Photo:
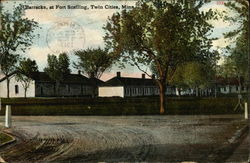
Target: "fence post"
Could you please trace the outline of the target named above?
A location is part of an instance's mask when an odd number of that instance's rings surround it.
[[[247,102],[245,102],[245,119],[248,119],[248,109]]]
[[[6,128],[10,128],[11,126],[11,106],[10,105],[6,105],[5,119],[5,126]]]

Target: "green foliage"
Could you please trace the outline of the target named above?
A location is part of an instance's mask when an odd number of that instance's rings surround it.
[[[232,24],[236,24],[238,25],[237,29],[234,30],[224,34],[226,38],[234,39],[236,44],[234,45],[236,46],[228,46],[227,49],[230,55],[226,57],[225,62],[222,66],[221,68],[224,73],[228,76],[241,76],[245,78],[246,79],[247,78],[248,66],[248,47],[249,33],[248,29],[249,23],[249,1],[247,0],[234,0],[236,1],[231,1],[225,4],[225,6],[229,9],[232,14],[227,14],[224,18],[224,19]]]
[[[34,74],[32,73],[38,72],[38,67],[35,60],[32,60],[28,58],[29,59],[24,58],[24,59],[20,61],[18,68],[17,66],[17,70],[16,77],[17,81],[20,81],[25,91],[24,97],[25,96],[26,98],[26,94],[27,90],[29,87],[32,80],[31,77]]]
[[[28,18],[23,18],[24,14],[23,8],[21,6],[17,6],[13,12],[13,13],[4,12],[2,6],[0,9],[1,28],[0,35],[0,50],[1,58],[0,62],[2,69],[2,71],[6,71],[9,67],[13,67],[13,66],[17,61],[18,52],[20,49],[23,53],[32,43],[33,36],[32,34],[38,25],[35,21],[27,19]]]
[[[123,11],[122,14],[116,13],[109,19],[105,27],[106,35],[104,38],[107,46],[114,51],[111,51],[117,55],[123,54],[121,56],[124,60],[129,62],[134,65],[139,66],[139,64],[147,65],[152,62],[156,65],[158,71],[161,71],[160,76],[166,76],[166,75],[170,69],[176,69],[177,66],[185,61],[195,59],[204,59],[203,57],[207,56],[209,48],[211,45],[210,39],[207,39],[207,35],[212,27],[205,21],[212,18],[212,11],[205,13],[200,13],[198,8],[185,8],[180,3],[168,4],[167,9],[157,9],[145,3],[141,7],[130,11]]]
[[[241,36],[237,38],[236,45],[234,48],[231,48],[229,49],[230,55],[225,57],[225,61],[224,62],[220,67],[220,72],[219,74],[225,77],[233,77],[240,76],[245,78],[246,79],[247,79],[248,67],[248,48],[247,44],[244,39],[243,36]]]
[[[94,76],[95,77],[99,79],[105,71],[111,68],[112,64],[115,59],[115,58],[110,55],[107,50],[104,50],[100,48],[94,49],[89,49],[89,48],[85,50],[76,51],[75,54],[79,59],[77,63],[74,63],[74,64],[76,68],[81,70],[85,73],[90,77],[91,77],[92,72]]]
[[[9,136],[1,132],[0,133],[0,145],[1,145],[11,140],[13,139]]]
[[[59,82],[63,79],[63,75],[71,73],[70,72],[69,66],[70,64],[69,59],[66,53],[61,53],[58,58],[54,55],[48,55],[47,60],[47,67],[44,68],[44,70],[50,77],[51,78],[55,80],[55,81],[59,81]]]
[[[182,73],[183,81],[183,82],[191,88],[202,87],[204,87],[208,85],[209,83],[209,78],[211,81],[211,78],[207,70],[208,67],[202,64],[194,62],[190,62],[179,68],[181,70],[178,72]],[[178,82],[178,80],[175,81]],[[181,71],[183,72],[180,72]]]
[[[71,70],[69,69],[70,63],[68,56],[66,53],[61,53],[58,58],[54,55],[48,55],[47,60],[47,67],[44,68],[44,72],[47,73],[50,78],[54,80],[56,84],[56,88],[55,93],[58,94],[59,92],[59,86],[60,82],[62,82],[64,75],[65,75],[69,74]]]
[[[70,60],[66,53],[61,53],[58,58],[58,69],[61,70],[62,75],[63,74],[68,74],[72,71],[69,69],[70,64]]]
[[[159,109],[159,102],[158,98],[154,97],[145,97],[143,98],[77,98],[37,98],[30,98],[26,99],[20,98],[6,99],[2,99],[2,105],[12,105],[12,111],[13,115],[79,115],[103,115],[107,116],[114,115],[155,115],[159,114],[158,107]],[[233,114],[238,113],[243,111],[235,112],[234,109],[237,103],[237,98],[235,97],[204,98],[182,97],[184,98],[168,97],[168,114],[191,115],[222,114]],[[3,116],[5,109],[1,109],[0,114]]]
[[[227,14],[224,18],[224,19],[232,24],[237,24],[239,27],[236,29],[227,33],[225,33],[225,37],[228,38],[232,38],[240,36],[238,35],[243,35],[244,38],[247,42],[247,40],[249,36],[248,26],[249,24],[248,19],[249,21],[249,11],[248,13],[249,7],[249,1],[247,0],[233,0],[235,1],[230,1],[226,3],[225,4],[226,8],[227,6],[231,13],[233,14]]]

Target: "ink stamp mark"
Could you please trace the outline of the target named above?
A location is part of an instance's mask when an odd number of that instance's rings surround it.
[[[82,49],[84,46],[85,40],[85,36],[83,28],[77,23],[73,21],[68,21],[64,20],[66,21],[57,22],[53,25],[49,29],[47,32],[46,39],[47,44],[51,51],[54,53],[70,52],[71,50],[78,49]]]

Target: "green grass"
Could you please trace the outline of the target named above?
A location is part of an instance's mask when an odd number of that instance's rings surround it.
[[[1,145],[11,140],[13,139],[9,136],[1,132],[0,133],[0,145]]]

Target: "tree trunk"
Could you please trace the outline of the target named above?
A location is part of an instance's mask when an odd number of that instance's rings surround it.
[[[165,111],[165,93],[166,87],[165,86],[165,82],[159,82],[158,85],[159,83],[160,95],[160,114],[163,114]]]
[[[9,90],[10,91],[9,87],[10,81],[8,77],[7,78],[6,82],[7,80],[7,98],[11,97],[10,96]]]
[[[24,98],[28,97],[27,96],[27,88],[24,88]]]

